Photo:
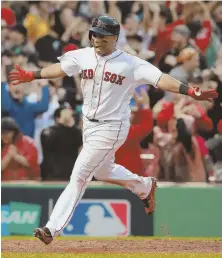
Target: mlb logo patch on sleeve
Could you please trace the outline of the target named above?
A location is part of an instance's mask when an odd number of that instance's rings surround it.
[[[85,199],[80,202],[75,211],[68,225],[64,229],[61,233],[61,235],[72,236],[81,236],[85,235],[90,236],[125,236],[130,235],[131,217],[130,203],[125,200],[99,200]]]

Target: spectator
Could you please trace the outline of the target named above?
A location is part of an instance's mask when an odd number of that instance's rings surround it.
[[[169,29],[169,25],[172,21],[172,15],[170,9],[165,6],[166,5],[155,3],[151,3],[147,1],[143,2],[144,15],[143,19],[144,31],[144,36],[145,40],[147,43],[147,48],[148,48],[156,53],[154,64],[157,65],[159,61],[163,54],[165,54],[171,47],[171,43],[170,39],[171,29]]]
[[[221,46],[222,38],[222,31],[221,26],[222,22],[222,16],[221,14],[222,6],[221,2],[211,2],[211,0],[208,4],[208,9],[211,10],[211,14],[212,20],[211,18],[212,30],[213,30],[212,33],[209,47],[207,49],[206,53],[206,57],[208,64],[208,66],[211,66],[215,64],[217,58],[217,54],[218,50]]]
[[[16,21],[15,15],[13,11],[9,8],[8,8],[4,7],[6,8],[1,8],[1,27],[11,26],[15,25]]]
[[[217,127],[218,123],[221,118],[222,110],[222,46],[221,49],[218,50],[216,64],[215,62],[215,67],[212,67],[208,72],[208,77],[204,79],[206,79],[206,84],[209,88],[209,85],[213,84],[213,87],[217,89],[218,94],[218,98],[215,100],[214,105],[211,106],[211,108],[209,108],[208,113],[209,117],[212,119],[213,123],[213,130],[210,132],[204,134],[204,137],[207,139],[211,138],[215,135],[213,134],[217,134]]]
[[[171,24],[169,25],[169,29],[173,29],[175,26],[184,24],[188,27],[191,32],[191,37],[198,48],[204,53],[205,53],[210,44],[212,33],[212,28],[209,11],[203,2],[199,1],[197,2],[193,2],[185,3],[182,9],[182,13],[180,18]]]
[[[44,85],[42,88],[42,99],[35,103],[30,103],[27,99],[24,94],[24,86],[21,84],[15,86],[13,85],[7,85],[7,83],[1,83],[1,93],[2,107],[3,111],[8,112],[10,116],[14,118],[20,129],[23,134],[28,136],[33,137],[35,128],[34,123],[35,116],[40,113],[47,111],[49,102],[49,91],[48,86]]]
[[[176,59],[180,52],[185,48],[186,48],[190,47],[195,48],[189,41],[190,37],[190,31],[187,26],[183,25],[179,25],[174,28],[172,33],[171,34],[172,48],[165,54],[161,58],[159,63],[159,67],[163,72],[168,73],[178,64]],[[200,51],[199,53],[200,65],[200,69],[202,70],[207,68],[207,64],[204,56]]]
[[[7,45],[10,44],[9,37],[9,29],[10,27],[15,25],[16,21],[15,15],[13,11],[9,8],[1,8],[1,53],[2,53],[7,49]]]
[[[87,10],[86,8],[87,12],[85,12],[85,14],[89,19],[90,17],[90,24],[92,20],[96,17],[105,13],[106,13],[105,4],[104,6],[104,1],[88,1],[88,3],[87,8],[88,6]]]
[[[32,7],[33,8],[30,8],[29,12],[26,16],[24,21],[24,25],[26,28],[28,32],[28,36],[30,40],[34,43],[37,39],[46,35],[47,35],[50,29],[50,12],[51,2],[47,1],[36,1]]]
[[[213,19],[215,32],[217,36],[220,40],[222,43],[222,2],[220,2],[216,1],[212,3],[211,10],[211,14]]]
[[[118,5],[117,1],[109,1],[108,4],[108,15],[115,18],[121,24],[120,31],[120,32],[117,43],[117,47],[124,50],[126,52],[132,55],[136,55],[136,51],[128,44],[126,36],[126,32],[123,26],[122,25],[122,14]]]
[[[115,163],[122,165],[134,173],[140,175],[144,175],[144,170],[142,161],[140,157],[141,151],[140,144],[141,140],[151,132],[153,125],[152,112],[150,109],[149,98],[145,90],[141,89],[140,97],[135,91],[134,97],[136,104],[137,111],[132,113],[131,122],[132,122],[128,136],[125,142],[116,153],[115,158]]]
[[[10,6],[10,7],[14,12],[16,16],[16,20],[18,24],[23,24],[24,17],[25,17],[29,10],[29,6],[28,1],[12,1],[12,2]]]
[[[181,64],[172,69],[169,74],[170,75],[176,79],[186,84],[188,84],[189,79],[191,78],[194,72],[199,66],[200,62],[199,61],[199,57],[198,53],[195,49],[191,48],[184,48],[180,53],[177,58],[177,62]],[[165,93],[165,97],[167,100],[171,100],[174,94],[169,92],[167,92]]]
[[[13,48],[13,49],[5,51],[6,52],[2,53],[3,57],[7,59],[7,61],[5,62],[3,62],[3,66],[5,66],[5,76],[8,77],[9,71],[13,69],[15,66],[17,64],[25,69],[35,69],[36,67],[34,63],[33,62],[29,62],[29,53],[25,51],[20,48]],[[31,85],[34,85],[36,83],[31,83]],[[7,79],[4,80],[7,81]],[[27,85],[26,83],[25,85]]]
[[[136,53],[138,57],[144,60],[151,62],[154,60],[155,54],[153,51],[149,51],[149,50],[144,51],[142,50],[142,46],[143,38],[140,36],[136,34],[135,35],[127,36],[127,40],[129,45]]]
[[[62,83],[65,91],[63,100],[65,101],[63,102],[67,102],[72,106],[73,110],[75,108],[77,104],[82,104],[82,90],[80,84],[81,86],[81,74],[79,74],[79,75],[71,77],[66,76],[62,79]],[[72,44],[67,44],[63,49],[63,54],[69,51],[74,50],[79,48],[76,45]],[[61,88],[60,91],[62,90]],[[58,92],[57,93],[58,95]]]
[[[68,106],[62,106],[55,110],[54,117],[56,124],[50,127],[43,130],[41,134],[41,141],[43,153],[43,162],[41,165],[41,172],[43,180],[57,180],[68,181],[72,171],[73,167],[78,155],[79,150],[82,145],[82,140],[81,131],[76,127],[72,109]]]
[[[192,116],[195,120],[195,130],[200,131],[200,130],[207,131],[211,131],[213,127],[213,124],[211,119],[207,114],[207,113],[203,107],[197,102],[191,100],[191,99],[184,96],[182,97],[175,95],[171,101],[167,101],[166,99],[163,99],[157,103],[153,110],[154,116],[156,120],[156,124],[162,128],[166,128],[169,120],[179,113],[180,113]]]
[[[182,50],[178,56],[177,60],[179,61],[177,62],[182,64],[172,69],[169,74],[175,78],[186,84],[188,83],[190,77],[191,78],[193,74],[193,73],[199,66],[199,58],[198,53],[195,49],[191,48],[186,48]]]
[[[44,67],[50,64],[50,63],[54,63],[57,61],[57,57],[61,55],[62,53],[62,44],[61,40],[57,34],[50,28],[49,32],[45,35],[43,37],[39,37],[35,43],[35,48],[38,54],[39,61],[38,63],[40,67]]]
[[[31,56],[35,54],[35,50],[33,45],[28,41],[27,34],[27,30],[23,25],[19,24],[13,26],[10,30],[9,36],[10,42],[6,48],[15,52],[24,52],[29,56]]]
[[[206,144],[212,157],[214,162],[215,180],[215,181],[220,182],[222,182],[222,119],[221,119],[218,124],[218,134],[215,134],[215,136],[207,141]]]
[[[182,114],[181,118],[174,118],[169,121],[169,134],[161,133],[161,135],[155,135],[156,143],[160,149],[161,156],[160,159],[162,170],[162,175],[160,175],[160,178],[164,178],[165,180],[182,181],[195,181],[202,182],[206,181],[206,176],[204,166],[201,155],[200,149],[197,141],[192,135],[192,129],[194,120],[191,116],[183,115]]]
[[[15,15],[13,11],[9,8],[1,8],[1,52],[4,52],[5,49],[7,49],[7,45],[9,44],[9,29],[10,27],[15,25],[16,21]]]
[[[78,16],[74,16],[72,9],[68,7],[64,6],[61,10],[59,15],[60,21],[63,27],[63,32],[61,36],[61,41],[65,43],[70,43],[77,44],[79,47],[81,44],[81,40],[77,39],[76,40],[76,35],[81,28],[81,26],[84,32],[87,30],[87,21],[82,18]]]
[[[126,36],[131,36],[136,34],[143,33],[139,31],[140,20],[139,19],[136,14],[131,14],[126,18],[124,26]]]
[[[37,162],[37,150],[32,139],[28,136],[24,136],[19,129],[14,119],[7,117],[2,118],[1,125],[1,130],[2,152],[1,158],[2,166],[1,168],[2,172],[2,181],[11,180],[39,180],[40,176],[40,169]]]
[[[49,103],[48,110],[41,114],[38,114],[36,118],[35,119],[35,127],[34,140],[38,150],[38,163],[41,164],[43,159],[42,154],[42,150],[41,146],[40,137],[42,130],[49,127],[54,125],[55,123],[55,119],[54,121],[53,115],[56,109],[59,108],[59,100],[57,94],[57,89],[53,86],[54,82],[50,81],[49,84],[49,99],[50,97]],[[34,93],[34,92],[28,96],[29,103],[30,102],[34,102],[34,103],[38,102],[39,95],[37,94],[40,92]],[[40,89],[41,91],[41,86]]]

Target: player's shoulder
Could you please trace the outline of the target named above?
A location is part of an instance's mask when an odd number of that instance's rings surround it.
[[[134,55],[132,55],[123,51],[124,56],[123,54],[123,56],[127,62],[131,64],[133,66],[137,66],[141,64],[147,64],[148,62]]]
[[[67,55],[72,56],[76,57],[74,56],[85,55],[89,55],[91,52],[93,55],[94,51],[93,53],[93,48],[89,47],[84,47],[86,48],[82,48],[78,49],[69,51],[64,54]]]
[[[132,55],[122,50],[121,49],[121,53],[120,58],[129,64],[133,65],[133,64],[135,61],[135,56]]]

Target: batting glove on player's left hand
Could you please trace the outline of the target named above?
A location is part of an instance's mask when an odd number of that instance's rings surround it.
[[[188,91],[188,95],[193,98],[200,101],[208,101],[212,103],[214,103],[213,99],[214,99],[218,97],[218,94],[216,90],[214,89],[205,90],[201,90],[201,89],[197,87],[198,88],[189,88]]]
[[[26,71],[22,69],[19,65],[16,65],[16,70],[12,70],[9,74],[9,76],[8,76],[12,84],[12,85],[16,85],[21,83],[30,82],[33,80],[34,80],[34,72],[32,71]]]

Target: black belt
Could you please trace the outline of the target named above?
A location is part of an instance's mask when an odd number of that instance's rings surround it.
[[[95,119],[87,119],[91,122],[106,122],[104,121],[103,121]]]
[[[101,120],[93,119],[89,119],[87,116],[86,118],[91,122],[96,122],[101,123],[105,122],[103,123],[108,122],[116,122],[119,120]]]

